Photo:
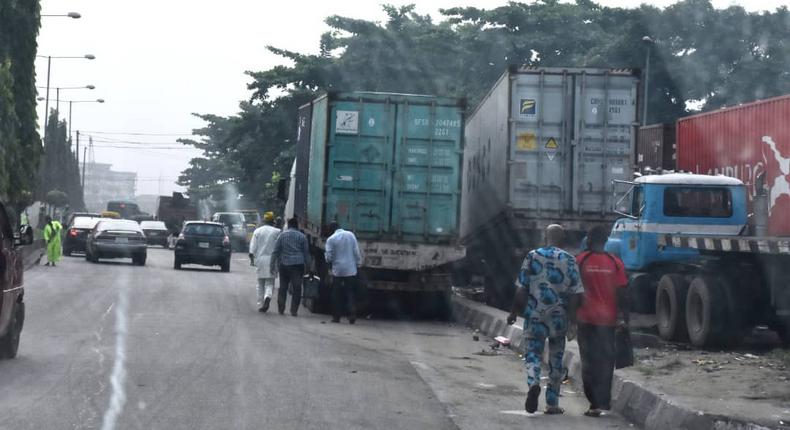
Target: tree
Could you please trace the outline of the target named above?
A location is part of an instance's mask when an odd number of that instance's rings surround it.
[[[2,140],[2,159],[0,163],[0,198],[8,199],[14,206],[18,206],[35,186],[38,162],[41,154],[41,144],[37,128],[35,79],[34,64],[37,48],[36,40],[40,23],[40,6],[38,0],[0,1],[0,140]]]
[[[39,171],[37,191],[37,197],[42,200],[51,190],[62,189],[69,197],[69,207],[76,209],[84,209],[83,192],[80,179],[80,173],[75,154],[71,150],[71,142],[68,138],[67,123],[58,119],[57,110],[52,110],[49,120],[44,154]]]

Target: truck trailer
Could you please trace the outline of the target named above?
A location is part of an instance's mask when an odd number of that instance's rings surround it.
[[[543,233],[548,224],[558,223],[564,226],[569,235],[570,247],[578,246],[586,230],[597,223],[612,223],[615,218],[612,208],[611,181],[632,178],[635,131],[637,126],[638,72],[626,69],[525,68],[509,68],[498,80],[466,121],[465,134],[461,228],[462,242],[467,248],[467,257],[461,265],[460,279],[483,278],[486,303],[505,309],[513,296],[513,281],[527,251],[543,244]]]
[[[630,273],[629,284],[632,306],[640,313],[656,313],[660,337],[669,340],[688,340],[696,346],[737,344],[755,325],[766,325],[774,329],[786,344],[790,342],[790,192],[790,128],[787,123],[790,112],[790,95],[683,118],[677,121],[677,167],[690,173],[652,175],[618,183],[628,190],[619,200],[618,212],[624,216],[614,226],[606,249],[621,256]]]
[[[406,312],[426,310],[445,314],[449,312],[450,264],[464,257],[465,250],[459,243],[461,165],[465,100],[419,95],[364,92],[326,93],[298,110],[297,149],[286,204],[286,219],[295,216],[309,239],[316,270],[323,281],[327,279],[328,268],[324,260],[324,249],[330,223],[334,221],[357,236],[363,258],[359,277],[369,293],[369,305],[376,308],[385,297],[389,304],[409,304]],[[320,298],[305,300],[310,311],[326,311],[329,301],[330,285],[324,281],[319,289]],[[389,300],[397,295],[407,300]]]

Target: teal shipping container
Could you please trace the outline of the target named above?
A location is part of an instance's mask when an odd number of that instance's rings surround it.
[[[299,144],[309,144],[309,148],[297,148],[298,153],[309,158],[308,172],[296,172],[296,181],[307,181],[306,194],[295,198],[305,200],[307,228],[318,234],[331,222],[337,220],[343,228],[352,229],[360,240],[402,243],[456,244],[459,238],[462,158],[465,102],[461,100],[431,96],[365,92],[328,93],[311,103],[309,127],[300,128]],[[301,130],[310,134],[308,140]]]

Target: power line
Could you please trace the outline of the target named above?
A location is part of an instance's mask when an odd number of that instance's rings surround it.
[[[94,131],[86,130],[85,133],[99,134],[106,135],[120,135],[143,136],[193,136],[193,133],[164,133],[142,132],[120,132],[98,131]]]

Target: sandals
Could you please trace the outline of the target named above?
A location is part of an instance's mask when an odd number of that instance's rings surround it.
[[[547,406],[544,412],[545,415],[557,415],[564,414],[564,409],[558,406]]]
[[[585,412],[584,411],[584,415],[588,417],[592,417],[597,418],[601,416],[602,415],[602,411],[600,409],[596,409],[592,408]]]

